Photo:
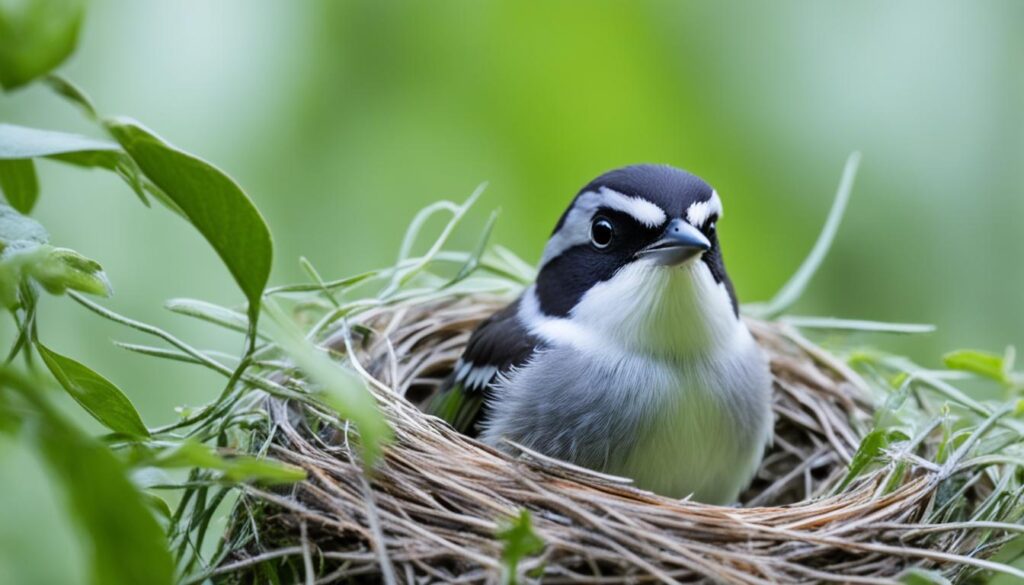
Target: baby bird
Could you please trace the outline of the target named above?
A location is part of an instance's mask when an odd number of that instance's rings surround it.
[[[739,314],[737,299],[725,269],[716,228],[724,210],[718,194],[700,178],[668,165],[635,165],[607,172],[583,187],[560,218],[544,250],[536,280],[513,302],[477,327],[455,369],[428,409],[460,430],[498,448],[510,449],[504,438],[544,454],[602,472],[633,478],[636,486],[667,496],[715,504],[733,503],[755,474],[772,435],[771,378],[767,361]]]

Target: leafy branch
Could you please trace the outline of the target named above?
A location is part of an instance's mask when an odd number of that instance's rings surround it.
[[[51,72],[73,51],[84,12],[84,2],[76,0],[33,0],[0,4],[0,87],[10,92],[38,80],[80,109],[95,126],[99,137],[0,123],[0,188],[11,207],[0,205],[0,300],[14,318],[18,332],[0,376],[0,432],[12,432],[31,420],[41,430],[35,445],[63,482],[75,517],[93,544],[92,583],[171,583],[173,566],[170,550],[155,523],[154,510],[167,512],[169,535],[177,540],[178,572],[187,573],[202,559],[200,551],[209,521],[228,491],[206,497],[211,481],[229,487],[240,482],[270,483],[302,479],[304,473],[261,456],[238,455],[250,448],[249,427],[261,418],[256,404],[267,394],[304,399],[302,393],[248,371],[266,364],[254,358],[264,338],[257,325],[274,254],[267,223],[240,186],[216,166],[165,141],[133,119],[104,116],[81,87]],[[113,172],[148,207],[152,197],[189,223],[204,237],[228,269],[247,301],[243,315],[227,309],[216,317],[245,333],[245,351],[228,366],[157,328],[118,315],[73,292],[109,297],[112,288],[100,264],[69,249],[52,246],[44,228],[28,217],[40,197],[38,159]],[[173,425],[149,429],[125,393],[107,378],[45,344],[36,331],[38,299],[42,292],[58,295],[68,292],[81,305],[117,322],[157,336],[186,358],[224,374],[229,379],[220,395],[205,408]],[[56,382],[87,412],[112,432],[100,442],[87,437],[57,415],[44,389],[50,386],[36,364],[43,363]],[[186,483],[171,481],[160,486],[185,491],[174,514],[161,499],[137,489],[128,479],[138,471],[180,468],[190,469]],[[210,308],[177,304],[177,310],[208,313]],[[373,409],[364,425],[382,424]],[[13,364],[20,355],[28,373],[21,373]],[[113,562],[116,555],[133,558],[132,563]],[[95,477],[83,481],[86,470]],[[105,529],[119,526],[120,534]]]

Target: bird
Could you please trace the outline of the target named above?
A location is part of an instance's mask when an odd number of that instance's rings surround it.
[[[426,409],[458,430],[500,450],[515,452],[515,445],[592,470],[633,479],[634,486],[669,497],[711,504],[734,504],[754,476],[773,435],[772,382],[768,361],[741,317],[735,289],[726,272],[716,228],[724,213],[719,193],[696,175],[665,164],[637,164],[608,171],[581,188],[559,219],[543,251],[535,280],[512,302],[483,321],[470,336],[462,355]]]

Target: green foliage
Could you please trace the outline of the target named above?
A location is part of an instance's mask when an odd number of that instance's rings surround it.
[[[61,294],[69,289],[104,297],[112,295],[111,286],[100,264],[79,254],[73,250],[62,248],[42,247],[40,257],[31,270],[31,276],[51,294]]]
[[[69,511],[82,528],[89,549],[93,583],[171,583],[174,578],[173,550],[185,574],[204,562],[200,553],[207,528],[231,487],[241,482],[280,484],[303,480],[305,471],[252,453],[255,437],[251,432],[265,419],[256,408],[267,392],[295,396],[292,391],[246,372],[256,361],[257,322],[272,260],[271,235],[261,215],[238,185],[218,168],[165,142],[138,123],[127,119],[104,119],[84,91],[69,80],[48,73],[70,53],[81,17],[81,2],[1,0],[0,5],[0,82],[7,90],[41,77],[55,93],[71,102],[116,141],[0,123],[0,188],[11,206],[0,205],[0,300],[13,314],[19,330],[7,362],[21,356],[29,372],[39,371],[34,355],[80,407],[113,432],[102,445],[59,417],[37,377],[25,377],[6,366],[0,373],[0,432],[14,433],[27,422],[34,440],[68,497]],[[230,368],[159,329],[125,318],[73,294],[75,300],[102,316],[158,337],[177,349],[145,348],[149,354],[198,363],[226,375],[229,381],[219,397],[176,424],[150,430],[123,391],[105,377],[72,358],[53,351],[36,337],[38,294],[61,294],[69,290],[109,297],[111,286],[100,264],[72,250],[51,245],[45,228],[27,216],[40,194],[34,160],[41,159],[112,171],[146,204],[150,195],[194,225],[224,262],[248,300],[245,313],[196,301],[172,301],[171,309],[245,334],[245,354]],[[188,469],[189,481],[145,485],[183,490],[177,509],[173,513],[163,499],[128,481],[128,474],[155,469]],[[387,430],[364,389],[353,408],[370,455],[376,454]],[[345,390],[334,378],[323,393],[324,401],[340,411],[350,412]],[[162,515],[169,531],[165,535],[153,515]],[[224,486],[212,495],[209,490],[213,484]]]
[[[223,456],[207,445],[193,441],[186,441],[162,452],[149,463],[157,467],[169,468],[204,469],[222,472],[223,479],[232,482],[248,482],[253,481],[269,485],[292,483],[306,479],[305,470],[270,459],[243,455]]]
[[[1002,382],[1007,380],[1007,367],[1002,356],[986,352],[971,350],[958,350],[944,355],[943,360],[947,368],[967,371]]]
[[[906,585],[950,585],[950,581],[938,572],[915,568],[906,571],[899,577],[899,583]]]
[[[495,536],[504,544],[501,557],[505,571],[505,582],[509,585],[514,585],[518,580],[518,565],[523,559],[538,553],[544,548],[544,542],[534,531],[529,511],[523,508],[517,516],[504,522],[499,528]]]
[[[91,415],[108,428],[115,432],[137,437],[149,437],[149,432],[133,404],[116,385],[79,362],[55,352],[38,342],[35,346],[47,368],[64,389]]]
[[[248,323],[246,315],[235,310],[213,304],[205,301],[190,299],[171,299],[165,303],[165,307],[172,312],[195,318],[239,332],[248,332]]]
[[[43,226],[36,221],[21,214],[9,206],[0,204],[0,253],[6,255],[32,250],[49,242],[49,235]]]
[[[1009,526],[1024,520],[1024,509],[1019,504],[1024,488],[1021,472],[1024,461],[1024,425],[1020,420],[1021,402],[1014,394],[1002,400],[973,398],[953,384],[957,381],[974,378],[976,382],[998,382],[1005,387],[1005,381],[1018,379],[1019,375],[1008,368],[1006,362],[1012,363],[1012,353],[1004,358],[982,352],[959,350],[947,356],[947,370],[932,371],[918,366],[905,358],[873,350],[852,352],[847,360],[859,370],[877,393],[875,428],[865,436],[853,457],[846,477],[838,489],[848,488],[871,471],[881,470],[882,474],[876,493],[885,494],[901,485],[909,469],[925,464],[940,472],[941,482],[926,517],[918,521],[928,524],[959,522],[967,525],[991,522]],[[970,571],[961,566],[941,573],[909,571],[900,578],[906,583],[940,583],[969,581]],[[991,482],[992,491],[981,504],[971,506],[963,492],[978,482]],[[993,562],[990,567],[1007,575],[1020,575],[1012,568]],[[1004,537],[990,546],[993,551],[1012,541]],[[991,533],[982,540],[995,540]]]
[[[57,423],[51,420],[49,426],[41,428],[37,440],[48,462],[64,486],[72,511],[87,533],[92,549],[92,583],[98,585],[152,583],[172,583],[171,558],[160,527],[154,519],[142,494],[127,480],[123,466],[106,447],[82,435],[66,423]]]
[[[25,404],[34,406],[36,415],[30,428],[35,445],[57,478],[67,500],[72,517],[87,537],[91,552],[90,563],[91,569],[90,582],[94,585],[134,585],[139,583],[170,584],[172,580],[172,562],[161,529],[150,512],[144,497],[128,479],[125,467],[108,448],[85,435],[61,417],[43,398],[41,382],[16,373],[7,366],[0,369],[0,387],[16,392]]]
[[[533,277],[533,269],[506,250],[486,246],[496,218],[492,215],[471,254],[449,252],[443,248],[481,190],[464,203],[440,202],[425,208],[413,222],[394,266],[338,280],[324,280],[309,261],[302,263],[311,281],[266,289],[274,252],[268,226],[248,196],[226,173],[198,157],[170,145],[137,122],[125,118],[105,119],[81,87],[51,73],[73,50],[83,10],[81,0],[0,0],[0,86],[9,90],[39,78],[115,140],[0,123],[0,189],[11,206],[0,206],[0,300],[14,318],[18,332],[0,376],[0,434],[23,433],[52,469],[88,549],[92,583],[171,583],[175,578],[196,580],[222,559],[230,542],[209,558],[202,548],[209,527],[237,482],[286,483],[303,480],[305,472],[265,457],[273,431],[262,408],[269,394],[308,405],[321,417],[310,424],[354,425],[365,463],[372,466],[391,434],[354,362],[343,365],[316,345],[329,330],[348,332],[346,320],[375,307],[447,291],[509,293]],[[240,310],[187,299],[167,303],[172,312],[219,326],[245,339],[239,356],[202,351],[159,328],[118,314],[72,293],[70,298],[92,311],[163,345],[122,344],[131,351],[200,366],[224,376],[224,386],[206,404],[183,410],[181,420],[149,430],[122,389],[75,359],[53,352],[36,337],[38,294],[74,291],[109,296],[110,284],[98,263],[69,249],[52,246],[42,225],[27,217],[39,197],[36,158],[114,172],[146,204],[151,196],[188,221],[209,242],[242,290],[248,305]],[[929,372],[895,357],[868,351],[850,357],[875,382],[881,414],[853,457],[844,488],[876,468],[886,469],[885,490],[894,487],[906,471],[907,453],[940,465],[964,466],[962,474],[994,484],[993,504],[969,514],[955,505],[957,483],[950,481],[933,515],[935,522],[1019,519],[1021,422],[1019,405],[975,400],[950,384],[951,372]],[[800,270],[769,304],[748,306],[748,312],[774,317],[791,306],[808,285],[832,243],[851,191],[859,157],[849,158],[824,230]],[[1013,372],[1013,356],[963,350],[946,356],[946,368],[998,381],[1011,395],[1020,390],[1020,377]],[[507,580],[514,583],[520,562],[544,548],[525,510],[498,530]],[[56,413],[40,361],[73,400],[114,433],[97,442]],[[861,331],[920,334],[929,326],[790,317],[791,326],[834,332]],[[423,227],[437,213],[451,214],[438,237],[420,256],[413,252]],[[921,437],[934,432],[944,436],[937,453],[920,452]],[[910,570],[903,582],[942,582],[943,576]],[[174,490],[179,497],[173,511],[153,490]],[[256,323],[263,306],[271,318],[262,337]],[[128,481],[156,469],[161,482]],[[282,375],[307,378],[304,384],[281,384]],[[186,478],[173,477],[166,470],[185,470]],[[21,357],[27,374],[11,365]]]
[[[95,121],[99,121],[99,115],[95,106],[92,101],[81,88],[69,80],[61,76],[54,74],[50,74],[45,79],[46,84],[56,93],[80,108],[85,115],[91,120]]]
[[[48,235],[42,226],[30,218],[21,215],[8,206],[0,204],[0,300],[6,308],[18,305],[17,290],[24,279],[29,278],[52,294],[61,294],[69,289],[102,296],[110,296],[111,286],[100,264],[69,249],[47,245]]]
[[[341,366],[311,344],[303,333],[272,300],[266,304],[265,309],[272,323],[271,336],[278,345],[317,386],[318,398],[345,419],[353,422],[358,429],[363,448],[365,465],[371,466],[380,453],[382,445],[391,438],[391,429],[378,411],[375,401],[366,388],[364,380],[350,370]]]
[[[842,491],[858,476],[865,470],[868,465],[874,461],[881,455],[883,450],[889,443],[888,432],[884,429],[875,429],[866,435],[861,442],[849,465],[849,470],[847,475],[837,488],[837,491]]]
[[[149,205],[144,192],[149,188],[161,200],[174,207],[158,190],[145,184],[136,165],[127,154],[121,151],[116,143],[68,133],[31,128],[9,124],[0,124],[0,161],[10,161],[20,165],[32,164],[32,158],[44,158],[83,167],[97,167],[113,171],[128,184],[144,204]],[[5,193],[12,205],[24,213],[30,212],[37,196],[28,197],[24,190],[12,200],[11,195],[5,187]]]
[[[117,144],[112,142],[69,133],[31,128],[6,123],[0,125],[0,160],[29,160],[35,158],[49,158],[82,166],[96,166],[113,169],[119,160],[120,150]]]
[[[849,465],[848,473],[834,491],[840,492],[847,488],[853,480],[865,473],[871,464],[882,460],[886,448],[897,442],[908,440],[907,435],[901,431],[896,429],[876,428],[867,434],[862,440]]]
[[[258,317],[262,293],[269,277],[272,259],[272,245],[269,229],[256,208],[237,184],[219,169],[194,156],[172,147],[133,120],[119,119],[106,122],[106,126],[147,177],[165,194],[171,199],[193,225],[208,241],[224,262],[249,301],[249,316],[254,323]]]
[[[37,199],[39,187],[34,164],[31,160],[0,160],[0,189],[12,207],[22,213],[30,213]]]
[[[83,17],[85,0],[2,0],[0,4],[0,88],[7,90],[17,88],[47,73],[65,60],[76,47],[78,31]]]
[[[1011,393],[1018,391],[1024,387],[1024,380],[1013,372],[1015,361],[1015,351],[1014,347],[1009,347],[1003,355],[999,355],[983,351],[962,349],[946,354],[943,359],[945,366],[950,369],[966,371],[999,382]]]
[[[236,183],[213,165],[167,144],[136,122],[126,119],[106,120],[105,127],[120,144],[60,132],[41,130],[0,123],[0,161],[24,167],[34,158],[48,158],[83,166],[96,166],[117,172],[142,199],[147,190],[184,217],[204,236],[225,263],[249,302],[249,315],[254,324],[258,316],[262,293],[268,279],[272,260],[272,242],[265,222],[250,200]],[[94,107],[80,89],[62,79],[54,82],[59,92],[95,115]],[[36,196],[28,196],[24,188],[9,190],[5,182],[4,190],[9,200],[20,209],[30,210]]]

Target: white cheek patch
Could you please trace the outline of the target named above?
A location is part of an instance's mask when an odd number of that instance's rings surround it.
[[[711,197],[707,200],[694,203],[686,210],[686,219],[693,227],[702,228],[709,218],[714,217],[722,218],[723,212],[723,208],[719,197],[716,191],[713,191]]]
[[[519,320],[532,334],[536,335],[549,343],[558,344],[578,344],[585,335],[586,331],[581,331],[574,323],[567,319],[547,316],[543,314],[536,293],[535,285],[528,288],[522,295],[518,313]]]
[[[644,199],[626,195],[606,187],[602,187],[597,191],[589,191],[582,194],[577,198],[560,229],[551,238],[544,251],[540,265],[542,267],[566,250],[575,246],[588,243],[590,239],[590,228],[594,213],[601,208],[608,208],[628,214],[641,224],[651,228],[660,226],[667,222],[667,214],[659,206]]]

